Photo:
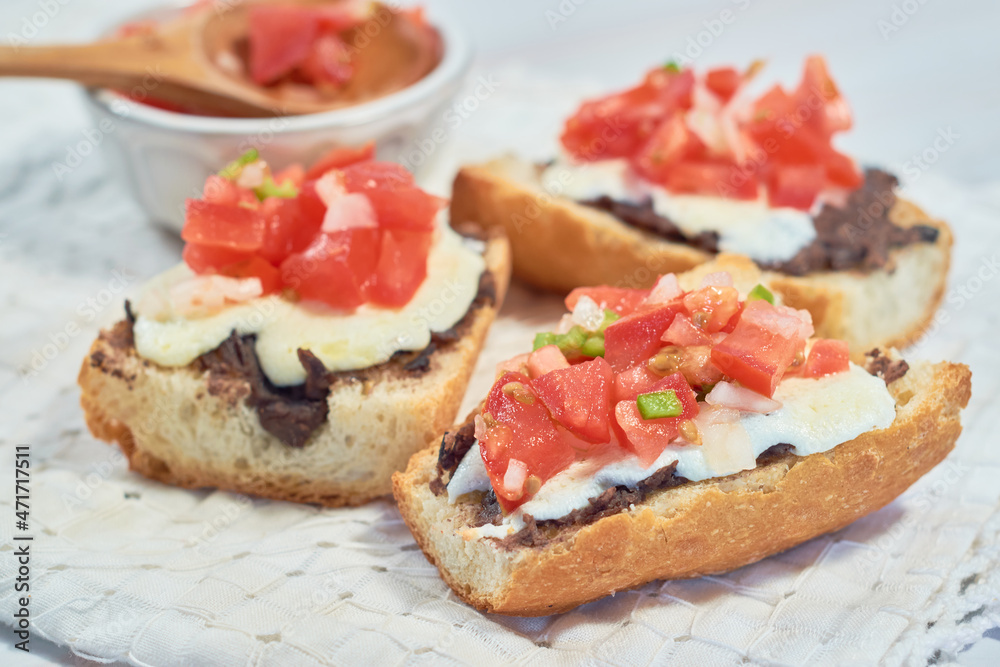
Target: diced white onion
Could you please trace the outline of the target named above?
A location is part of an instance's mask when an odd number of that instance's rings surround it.
[[[708,404],[748,412],[755,412],[765,414],[782,408],[781,402],[765,396],[745,387],[738,386],[729,382],[719,381],[704,399]]]
[[[591,297],[584,295],[577,302],[572,313],[572,319],[573,323],[581,326],[588,331],[595,331],[599,329],[604,319],[604,311]]]

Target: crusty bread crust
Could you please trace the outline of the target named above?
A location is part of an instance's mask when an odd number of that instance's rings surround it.
[[[477,357],[506,292],[510,271],[510,251],[501,231],[490,232],[485,256],[496,287],[496,304],[478,307],[462,338],[430,354],[430,369],[416,377],[404,373],[394,364],[386,364],[367,374],[364,381],[340,380],[332,386],[328,400],[330,416],[302,448],[289,448],[263,429],[256,414],[242,399],[250,392],[248,383],[221,394],[209,392],[207,371],[198,371],[192,366],[166,369],[139,357],[133,347],[117,344],[110,332],[102,332],[83,364],[78,379],[86,421],[95,438],[118,443],[135,471],[163,483],[190,488],[213,487],[268,498],[332,506],[359,505],[391,491],[391,473],[402,469],[413,452],[454,421]]]
[[[576,287],[602,284],[648,288],[660,274],[682,272],[713,259],[713,255],[623,224],[610,214],[560,197],[558,192],[546,192],[539,183],[537,167],[508,156],[482,165],[465,166],[455,178],[451,213],[452,221],[479,220],[485,225],[505,229],[512,244],[514,276],[539,288],[565,293]],[[940,230],[935,244],[918,244],[892,250],[888,264],[878,271],[819,272],[799,277],[763,271],[763,282],[782,295],[786,304],[811,311],[818,336],[847,340],[857,354],[874,347],[902,347],[916,340],[927,329],[944,295],[953,235],[946,223],[932,219],[915,204],[899,199],[889,215],[899,226],[928,225]]]
[[[446,495],[434,496],[428,483],[436,473],[436,446],[415,454],[405,473],[393,475],[394,493],[402,514],[421,548],[455,592],[470,605],[497,614],[532,616],[564,612],[586,602],[657,579],[689,578],[732,570],[840,528],[887,504],[948,455],[961,431],[959,412],[969,401],[972,375],[964,364],[915,364],[907,374],[889,386],[897,404],[897,418],[889,428],[866,433],[825,453],[802,457],[787,455],[770,464],[721,479],[692,483],[654,493],[643,504],[588,525],[556,529],[550,543],[537,547],[505,547],[495,539],[464,541],[460,534],[474,515],[474,502],[449,505]]]

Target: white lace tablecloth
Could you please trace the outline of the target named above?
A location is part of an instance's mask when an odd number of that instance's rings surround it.
[[[999,356],[996,348],[1000,198],[998,191],[963,189],[928,172],[907,193],[956,228],[955,260],[942,323],[909,356],[962,361],[973,367],[973,399],[964,415],[965,431],[952,456],[890,506],[836,533],[726,575],[679,582],[655,582],[558,616],[522,620],[484,615],[458,601],[423,557],[388,499],[355,509],[321,509],[209,491],[193,492],[166,487],[130,473],[117,450],[94,440],[83,426],[74,374],[99,326],[120,318],[122,299],[144,279],[178,260],[180,243],[165,232],[149,227],[97,152],[61,181],[51,169],[81,132],[79,126],[15,137],[8,132],[0,159],[0,420],[0,619],[10,625],[15,606],[12,502],[14,445],[31,444],[32,632],[90,659],[146,665],[477,664],[541,662],[547,664],[845,664],[947,662],[988,628],[1000,626],[1000,512],[1000,452],[996,428]],[[511,141],[531,156],[550,152],[553,127],[580,91],[561,91],[505,74],[497,91],[435,152],[424,181],[442,190],[457,160],[488,156]],[[515,287],[488,341],[463,409],[476,403],[490,384],[494,363],[529,346],[532,335],[559,315],[560,301]],[[27,89],[27,104],[71,103],[62,91]]]

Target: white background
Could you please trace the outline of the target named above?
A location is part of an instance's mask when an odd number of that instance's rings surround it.
[[[982,1],[908,0],[818,0],[810,3],[787,0],[728,0],[657,2],[650,0],[428,0],[425,5],[457,15],[474,37],[479,53],[477,68],[485,74],[515,65],[541,76],[593,81],[609,87],[629,85],[651,66],[688,51],[699,67],[768,58],[772,72],[786,82],[794,82],[805,54],[825,53],[838,83],[855,111],[856,127],[839,142],[846,151],[905,173],[907,163],[930,147],[940,132],[949,132],[958,138],[927,167],[936,176],[989,192],[1000,191],[1000,89],[996,75],[1000,61],[1000,3]],[[12,34],[31,37],[31,43],[87,39],[118,17],[154,4],[143,0],[3,0],[0,10],[0,41]],[[30,151],[30,128],[43,124],[65,134],[87,125],[73,86],[57,82],[0,82],[0,151]],[[75,664],[64,649],[33,640],[34,655],[29,659],[9,647],[6,635],[0,645],[0,664]],[[962,655],[964,664],[1000,664],[999,642],[986,639]],[[731,11],[729,24],[719,21],[722,11]]]

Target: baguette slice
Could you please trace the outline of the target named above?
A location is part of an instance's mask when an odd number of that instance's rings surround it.
[[[394,493],[403,517],[428,559],[437,566],[445,582],[468,604],[491,613],[534,616],[564,612],[586,602],[657,579],[691,578],[735,569],[842,527],[891,501],[950,453],[961,431],[959,411],[969,402],[972,378],[967,366],[943,362],[914,364],[906,375],[888,385],[897,405],[897,417],[889,428],[866,433],[827,452],[801,458],[789,453],[765,465],[723,478],[694,482],[654,492],[642,503],[587,525],[544,529],[549,541],[539,546],[506,545],[493,538],[465,542],[460,531],[470,526],[479,504],[471,500],[450,505],[446,494],[434,495],[429,482],[436,478],[437,446],[432,446],[414,456],[405,472],[394,475]]]
[[[485,164],[462,168],[455,179],[451,212],[452,221],[477,220],[486,226],[505,228],[512,245],[514,276],[539,288],[565,293],[576,287],[608,284],[635,288],[650,286],[659,274],[682,272],[714,259],[710,254],[683,244],[674,243],[628,225],[605,212],[544,191],[535,165],[507,156]],[[902,347],[916,340],[930,324],[943,297],[953,237],[947,223],[933,220],[916,205],[899,199],[889,214],[892,221],[901,226],[928,225],[940,230],[934,244],[917,244],[892,250],[888,264],[878,271],[818,272],[799,277],[763,271],[763,281],[789,305],[812,313],[817,336],[847,340],[853,350],[864,351],[876,347]]]
[[[330,387],[328,418],[301,449],[289,447],[263,429],[255,411],[243,401],[250,385],[230,387],[223,393],[209,391],[208,372],[199,372],[193,367],[165,368],[136,356],[129,329],[124,343],[120,329],[102,332],[82,365],[78,380],[87,423],[95,438],[118,443],[130,461],[130,468],[152,479],[187,488],[212,487],[274,499],[334,506],[357,505],[391,492],[391,473],[403,469],[412,454],[454,421],[479,352],[505,295],[510,273],[510,249],[501,231],[490,233],[485,254],[487,269],[492,273],[497,297],[473,312],[461,338],[431,353],[429,369],[418,377],[405,373],[397,361],[366,370],[359,380],[346,373]]]

